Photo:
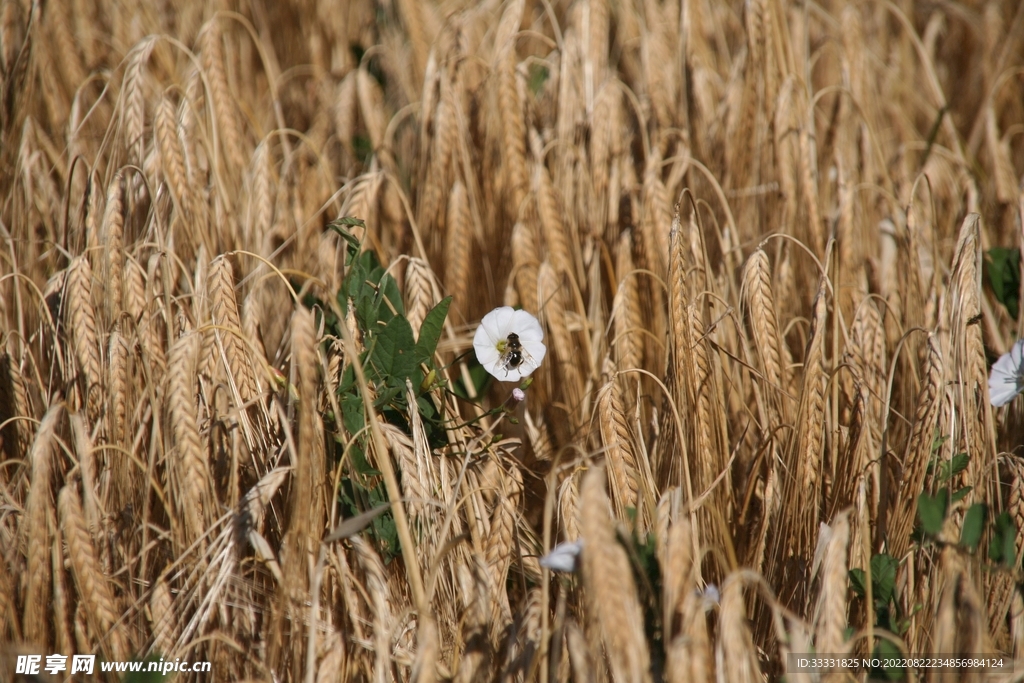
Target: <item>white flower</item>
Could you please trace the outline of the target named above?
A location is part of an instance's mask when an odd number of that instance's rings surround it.
[[[703,607],[705,612],[709,611],[716,605],[720,603],[720,593],[716,585],[712,584],[708,584],[704,591],[697,591],[697,595],[701,598]]]
[[[491,375],[502,381],[517,382],[531,374],[542,362],[546,354],[546,348],[543,342],[543,329],[535,317],[527,312],[506,306],[497,308],[484,316],[475,334],[474,345],[478,360]]]
[[[1004,354],[993,364],[989,381],[990,401],[993,407],[999,407],[1008,403],[1024,389],[1024,338],[1016,342],[1009,353]]]
[[[541,566],[556,572],[568,573],[572,573],[576,571],[578,564],[578,559],[582,549],[583,543],[582,539],[577,539],[576,541],[560,543],[549,553],[540,558],[539,563]]]

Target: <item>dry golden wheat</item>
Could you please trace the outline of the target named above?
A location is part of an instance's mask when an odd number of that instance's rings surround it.
[[[62,406],[58,404],[48,409],[37,432],[30,451],[31,475],[29,493],[25,508],[25,514],[28,522],[23,528],[26,546],[25,566],[27,579],[25,583],[22,604],[28,607],[23,613],[22,634],[28,643],[47,643],[45,609],[50,592],[49,542],[50,536],[49,518],[54,515],[51,501],[52,489],[51,480],[56,452],[56,431],[64,414]]]
[[[605,491],[604,467],[592,468],[584,478],[581,495],[582,518],[581,531],[587,545],[583,554],[583,580],[588,596],[588,607],[596,628],[600,629],[613,676],[618,681],[649,681],[649,651],[643,639],[643,618],[630,565],[625,550],[618,544],[609,508],[609,500]]]
[[[111,182],[107,194],[103,223],[103,236],[104,254],[102,271],[104,282],[105,295],[103,304],[107,325],[112,325],[120,316],[123,304],[124,222],[124,180],[118,173]]]
[[[232,104],[234,100],[228,86],[225,71],[225,62],[222,47],[222,38],[217,20],[212,20],[203,28],[200,52],[205,72],[210,86],[208,97],[212,103],[217,125],[217,133],[226,156],[226,164],[222,167],[229,177],[239,172],[244,164],[241,136]]]
[[[165,390],[166,402],[168,450],[172,453],[170,468],[175,513],[183,523],[180,542],[185,549],[199,539],[207,528],[207,521],[214,512],[209,488],[211,481],[197,419],[195,392],[195,373],[198,338],[194,332],[179,339],[170,350]]]
[[[68,484],[61,490],[58,502],[62,532],[66,541],[71,568],[80,597],[87,606],[86,611],[92,636],[103,645],[107,656],[118,659],[125,657],[128,653],[120,629],[116,627],[121,610],[116,603],[107,578],[102,572],[90,534],[82,523],[82,512],[80,500],[73,484]]]
[[[69,331],[75,355],[74,359],[79,373],[76,379],[80,406],[87,407],[91,420],[95,420],[99,413],[99,403],[101,392],[102,365],[98,337],[98,322],[92,302],[93,273],[87,258],[79,257],[69,266],[68,277],[66,283],[66,317],[65,324]]]
[[[1024,14],[1015,2],[992,0],[973,12],[899,2],[881,9],[826,0],[809,11],[790,1],[528,0],[502,2],[283,2],[214,7],[188,0],[163,13],[145,3],[0,1],[0,499],[0,637],[13,650],[210,660],[212,673],[177,672],[180,680],[408,681],[812,680],[784,668],[788,653],[873,650],[884,625],[880,607],[851,593],[848,570],[865,569],[880,551],[899,561],[891,605],[908,652],[1023,654],[1021,570],[995,567],[986,550],[1008,512],[1022,541],[1017,450],[1024,431],[1024,401],[991,407],[987,362],[1008,351],[1022,331],[997,284],[1002,254],[1021,245],[1024,110],[1017,96]],[[393,277],[414,332],[444,293],[454,298],[433,359],[439,384],[421,391],[416,377],[381,377],[382,332],[341,286],[377,287],[381,272]],[[481,314],[507,303],[541,318],[548,352],[516,402],[473,361],[473,330]],[[350,229],[383,269],[352,283],[345,241],[327,226],[345,215],[366,221]],[[968,497],[949,507],[939,538],[917,533],[919,496],[969,488]],[[581,579],[541,572],[537,560],[561,540],[583,540]],[[392,509],[352,537],[321,546],[320,537],[387,499]],[[969,508],[988,506],[977,551],[956,544]],[[641,569],[653,551],[661,572]]]

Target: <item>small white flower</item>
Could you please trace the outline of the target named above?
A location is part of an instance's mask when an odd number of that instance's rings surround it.
[[[474,345],[478,360],[491,375],[502,381],[517,382],[531,374],[542,362],[546,354],[546,348],[543,342],[543,329],[535,317],[527,312],[506,306],[497,308],[484,316],[475,334]]]
[[[989,381],[990,401],[993,407],[999,407],[1008,403],[1018,394],[1024,390],[1024,338],[1016,342],[1009,353],[1004,354],[993,364]]]
[[[568,573],[572,573],[576,571],[578,564],[578,559],[582,550],[583,542],[581,538],[575,541],[565,542],[559,544],[549,553],[540,558],[539,563],[541,566],[556,572]]]
[[[702,600],[702,605],[705,612],[710,611],[715,605],[719,604],[721,599],[719,590],[715,584],[708,584],[704,591],[697,591],[698,595]]]

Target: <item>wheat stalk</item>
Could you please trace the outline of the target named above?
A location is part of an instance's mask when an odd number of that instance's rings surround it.
[[[779,332],[775,301],[771,284],[771,273],[767,255],[762,249],[757,249],[748,259],[743,268],[741,291],[741,298],[750,318],[755,345],[771,396],[788,387],[788,375],[789,357]],[[782,411],[777,419],[784,419],[785,413],[783,400],[773,401]]]
[[[181,541],[184,547],[190,546],[205,532],[208,520],[213,513],[209,487],[210,475],[197,420],[194,382],[198,339],[194,332],[181,338],[171,347],[165,383],[168,434],[173,440],[169,441],[167,449],[171,454],[169,467],[174,489],[178,493],[173,497],[175,512],[183,522]]]
[[[495,503],[491,512],[489,532],[486,538],[484,551],[491,576],[491,585],[495,587],[492,596],[492,633],[498,633],[511,619],[511,611],[505,586],[515,544],[513,536],[522,488],[521,476],[516,469],[507,470],[497,465],[494,469],[495,478],[493,488]]]
[[[289,529],[286,546],[290,550],[289,563],[295,569],[291,585],[299,589],[308,580],[305,557],[311,549],[310,536],[320,536],[325,520],[325,504],[322,487],[325,477],[323,457],[317,443],[321,443],[319,419],[315,409],[319,378],[313,315],[305,309],[296,309],[292,317],[291,329],[292,363],[293,382],[298,390],[298,440],[296,450],[292,453],[293,485],[291,504],[292,525]]]
[[[149,599],[149,615],[152,623],[151,630],[154,637],[154,645],[156,650],[168,656],[174,652],[173,645],[177,638],[177,629],[173,601],[166,578],[162,576],[156,581]]]
[[[218,336],[222,341],[231,374],[243,402],[248,402],[259,394],[248,347],[245,343],[235,293],[233,269],[228,259],[221,257],[211,262],[206,284],[209,294],[209,303],[212,321],[218,328]]]
[[[184,153],[177,132],[176,116],[173,103],[165,96],[157,107],[154,124],[155,144],[159,148],[161,170],[184,221],[192,221],[195,215],[191,192],[187,178]]]
[[[537,208],[540,230],[548,258],[556,273],[580,279],[570,252],[569,240],[549,174],[543,163],[537,162],[533,165],[532,182],[532,189],[537,201]]]
[[[217,20],[212,20],[205,25],[201,33],[201,42],[200,55],[209,85],[209,98],[212,103],[217,123],[217,132],[224,150],[227,163],[221,168],[230,175],[241,170],[244,166],[241,137],[232,103],[234,99],[229,89],[225,73],[225,64],[222,46],[223,40]]]
[[[850,536],[849,514],[844,512],[835,518],[831,526],[831,537],[826,548],[822,569],[822,577],[816,613],[815,645],[816,651],[840,654],[846,652],[844,631],[847,623],[847,593],[848,577],[847,546]]]
[[[119,317],[122,310],[124,295],[123,271],[124,267],[124,206],[123,202],[124,182],[122,175],[117,173],[108,187],[105,210],[103,218],[103,233],[104,253],[102,270],[105,290],[104,303],[107,325],[112,325]]]
[[[381,683],[387,680],[386,672],[390,667],[391,649],[389,641],[389,631],[392,619],[392,614],[388,599],[389,592],[383,565],[377,553],[360,537],[353,537],[351,542],[366,577],[366,588],[369,604],[373,617],[374,657],[374,680]]]
[[[506,210],[510,216],[518,218],[529,183],[526,159],[526,125],[518,86],[516,50],[516,36],[525,6],[524,0],[514,0],[505,8],[496,31],[497,59],[495,66],[498,108],[501,121],[502,167],[508,200]]]
[[[17,418],[32,417],[32,412],[24,378],[10,353],[6,352],[0,355],[0,421],[5,422]],[[21,418],[9,425],[2,430],[3,448],[11,460],[23,458],[31,447],[32,433],[30,428]],[[0,474],[0,481],[7,482],[7,475]]]
[[[111,658],[120,659],[128,655],[121,631],[116,626],[120,616],[120,609],[99,564],[91,537],[82,523],[82,510],[78,494],[73,485],[65,485],[60,493],[58,503],[62,532],[67,543],[68,555],[78,593],[86,605],[90,631],[94,639],[104,645],[106,651]]]
[[[896,500],[900,502],[894,511],[888,535],[893,548],[894,556],[901,556],[909,544],[909,536],[916,514],[917,500],[915,492],[921,491],[933,444],[934,427],[944,393],[943,384],[945,370],[938,337],[932,334],[928,340],[926,364],[924,368],[924,382],[917,400],[912,432],[906,450],[902,477],[898,484]]]
[[[145,143],[144,133],[146,102],[143,81],[146,67],[157,41],[155,35],[135,46],[125,71],[123,86],[122,122],[127,150],[127,159],[130,164],[139,165],[143,164]]]
[[[625,231],[620,238],[616,247],[616,273],[618,277],[618,285],[612,307],[612,315],[614,323],[614,345],[616,352],[617,367],[622,370],[642,367],[643,342],[640,337],[645,328],[643,323],[639,295],[638,274],[633,270],[631,233]]]
[[[600,426],[600,434],[609,473],[613,504],[618,519],[625,519],[626,508],[637,508],[639,475],[622,401],[619,382],[612,380],[606,383],[598,393],[597,404],[597,415]],[[610,370],[610,360],[606,358],[606,370]]]
[[[65,324],[70,331],[76,360],[80,375],[78,383],[82,405],[87,408],[92,422],[99,414],[99,399],[101,391],[102,364],[99,347],[97,321],[91,298],[93,278],[89,261],[84,257],[77,257],[69,267],[66,285],[66,295],[67,303]]]
[[[55,645],[63,651],[72,651],[76,649],[73,637],[70,630],[68,618],[71,612],[70,605],[70,599],[65,572],[63,545],[63,536],[58,525],[54,524],[54,531],[53,546],[51,550],[51,569],[53,573],[53,603],[52,607]]]
[[[796,475],[794,493],[801,492],[801,497],[809,495],[811,500],[804,498],[800,501],[801,517],[805,518],[801,523],[802,527],[800,539],[808,549],[819,513],[821,501],[825,414],[825,392],[828,374],[825,363],[824,348],[826,333],[825,326],[828,314],[825,281],[821,281],[813,306],[814,314],[810,338],[804,364],[804,377],[798,430],[796,440],[798,450],[796,454]]]
[[[445,281],[456,305],[468,314],[471,265],[471,255],[474,230],[466,186],[461,179],[456,179],[451,189],[448,200],[447,228],[448,236],[445,255]]]
[[[53,513],[51,498],[52,492],[52,480],[56,443],[56,431],[63,415],[63,407],[59,403],[48,409],[38,429],[29,454],[29,460],[31,464],[30,485],[25,510],[26,523],[21,526],[26,537],[26,580],[23,602],[25,606],[22,629],[23,636],[27,642],[43,644],[47,642],[46,613],[45,607],[50,595],[50,569],[49,565],[50,529],[48,519]]]
[[[539,269],[538,256],[539,250],[536,243],[535,232],[525,223],[517,222],[513,228],[511,246],[514,279],[516,291],[524,310],[535,312],[539,311],[540,307],[538,296],[538,279]]]
[[[643,618],[629,561],[625,551],[618,543],[609,509],[609,502],[605,489],[604,467],[595,467],[584,477],[581,495],[582,518],[581,531],[587,547],[583,555],[583,580],[588,598],[588,612],[601,633],[613,677],[616,681],[649,681],[649,651],[643,637]]]
[[[461,593],[466,601],[462,637],[465,644],[465,650],[459,663],[456,680],[463,683],[475,680],[476,673],[487,671],[492,655],[488,629],[491,612],[492,586],[486,558],[479,553],[473,553],[468,564],[460,564],[458,568]]]
[[[741,572],[727,578],[721,588],[721,603],[719,613],[721,635],[718,639],[715,655],[718,675],[725,677],[725,680],[752,683],[758,678],[756,673],[758,668],[754,653],[756,652],[749,627],[743,591],[744,576]]]

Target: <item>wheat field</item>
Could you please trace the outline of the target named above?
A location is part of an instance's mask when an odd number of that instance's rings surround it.
[[[167,680],[326,683],[333,681],[728,682],[865,680],[868,674],[786,672],[789,653],[937,653],[1000,657],[1024,679],[1024,399],[992,408],[988,368],[1024,334],[1018,313],[1024,184],[1024,7],[1010,0],[928,3],[765,0],[344,0],[127,2],[123,0],[3,0],[0,24],[0,680],[14,680],[18,655],[95,654],[99,660],[210,661],[211,673],[169,673]],[[501,305],[519,306],[541,319],[548,353],[520,402],[475,361],[472,338],[482,315]],[[583,539],[576,573],[553,573],[539,561],[559,543]],[[932,682],[1014,679],[946,669],[906,673]],[[73,681],[143,680],[102,671]],[[69,680],[69,671],[22,680]]]

